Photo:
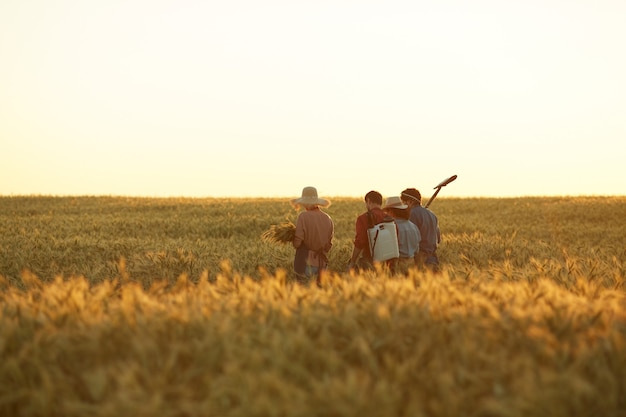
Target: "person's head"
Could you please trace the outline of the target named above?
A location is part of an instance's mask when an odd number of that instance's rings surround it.
[[[421,205],[421,198],[422,200],[421,194],[417,189],[413,188],[408,188],[401,192],[401,200],[410,207],[419,206]]]
[[[396,218],[408,219],[409,217],[408,205],[404,203],[399,196],[394,196],[387,198],[383,207],[382,208],[384,211],[393,217]]]
[[[382,204],[382,200],[383,202],[382,196],[379,192],[375,191],[369,191],[365,196],[364,200],[368,209],[368,210],[373,208],[380,207]]]
[[[317,208],[318,207],[330,207],[330,201],[319,197],[317,191],[315,187],[308,186],[303,188],[301,197],[289,201],[295,208],[302,207],[308,210]]]

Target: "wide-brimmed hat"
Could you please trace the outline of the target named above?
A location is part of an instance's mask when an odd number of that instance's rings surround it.
[[[290,200],[291,204],[295,206],[302,205],[304,206],[309,205],[316,205],[324,207],[327,207],[331,204],[330,201],[319,197],[317,191],[315,187],[308,186],[303,188],[302,192],[302,196],[299,198]]]
[[[409,208],[407,207],[409,206],[402,202],[401,198],[398,196],[393,196],[387,198],[383,207],[383,209],[395,208],[400,209],[404,209]]]

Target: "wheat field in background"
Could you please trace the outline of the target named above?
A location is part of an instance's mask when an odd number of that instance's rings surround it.
[[[335,221],[336,233],[328,270],[319,288],[296,285],[290,272],[293,248],[260,238],[271,226],[295,220],[297,214],[285,199],[214,199],[91,197],[0,197],[0,415],[32,416],[622,416],[626,406],[626,197],[438,198],[431,207],[440,219],[443,241],[439,253],[443,267],[439,275],[413,269],[408,275],[391,276],[384,269],[365,273],[344,273],[351,252],[355,217],[365,208],[360,199],[334,198],[327,211]]]

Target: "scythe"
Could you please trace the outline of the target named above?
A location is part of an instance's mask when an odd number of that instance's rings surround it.
[[[452,176],[446,179],[433,188],[436,189],[435,193],[431,196],[429,200],[425,206],[425,208],[428,208],[440,191],[442,187],[446,186],[457,178],[457,174]]]

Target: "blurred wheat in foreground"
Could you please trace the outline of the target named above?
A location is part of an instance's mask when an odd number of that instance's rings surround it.
[[[25,291],[2,280],[0,330],[0,415],[13,416],[536,416],[620,416],[626,408],[626,300],[624,293],[574,276],[569,290],[548,277],[531,281],[509,281],[485,275],[464,280],[412,271],[408,277],[389,277],[382,271],[369,275],[324,275],[322,288],[304,288],[290,283],[282,271],[255,281],[233,272],[226,261],[214,282],[205,276],[193,283],[183,274],[169,288],[166,281],[156,282],[147,290],[125,277],[93,285],[81,276],[44,283],[29,272],[21,276]]]

